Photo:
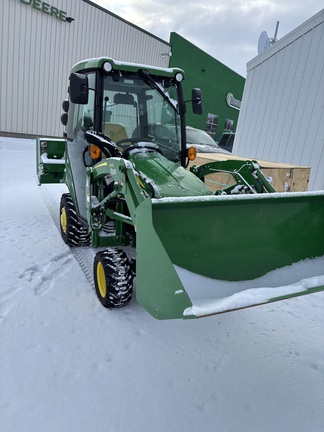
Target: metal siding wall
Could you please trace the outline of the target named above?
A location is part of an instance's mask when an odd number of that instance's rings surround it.
[[[241,156],[312,167],[309,190],[324,189],[324,114],[323,99],[324,77],[324,10],[279,41],[271,48],[250,62],[251,67],[248,71],[236,136],[233,152]]]
[[[120,60],[154,65],[164,67],[168,67],[168,58],[161,57],[161,53],[170,51],[169,44],[81,0],[52,0],[52,5],[67,12],[76,21],[69,23],[61,21],[16,0],[0,0],[0,51],[1,55],[0,76],[0,132],[58,136],[62,136],[63,128],[60,122],[62,100],[67,96],[68,77],[71,67],[81,59],[105,55]]]
[[[267,157],[271,160],[280,160],[283,156],[279,153],[287,146],[284,144],[278,145],[285,142],[285,138],[282,138],[285,132],[286,118],[287,112],[289,112],[290,100],[290,93],[291,89],[288,81],[292,78],[293,69],[291,71],[292,45],[285,50],[280,51],[277,56],[278,74],[278,90],[275,98],[274,107],[270,121],[269,127],[271,128],[273,139],[268,141],[270,142],[269,147],[264,155],[265,159]]]

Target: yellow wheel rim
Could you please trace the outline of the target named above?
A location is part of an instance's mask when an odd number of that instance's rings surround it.
[[[65,235],[67,232],[67,219],[66,210],[64,206],[61,210],[61,212],[60,221],[62,230],[64,233]]]
[[[105,298],[107,293],[106,280],[104,269],[104,268],[101,262],[98,262],[96,270],[97,282],[99,291],[102,298]]]

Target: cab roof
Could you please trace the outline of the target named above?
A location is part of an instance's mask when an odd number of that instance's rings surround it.
[[[112,70],[118,70],[128,72],[137,72],[143,69],[147,70],[151,75],[155,75],[169,77],[174,77],[177,73],[181,73],[184,78],[184,71],[179,68],[165,68],[149,65],[127,62],[115,60],[109,57],[99,57],[97,58],[93,58],[85,59],[75,64],[72,69],[70,73],[77,72],[82,72],[83,70],[94,69],[99,69],[103,67],[104,63],[108,62],[112,65]]]

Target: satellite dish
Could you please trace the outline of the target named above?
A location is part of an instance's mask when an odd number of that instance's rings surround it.
[[[260,54],[267,49],[270,45],[270,38],[268,37],[268,33],[265,31],[264,31],[260,34],[258,42],[258,54]]]
[[[277,21],[276,26],[274,37],[272,38],[269,37],[267,32],[265,31],[262,32],[259,37],[258,44],[258,54],[260,54],[275,43],[276,41],[277,43],[277,34],[279,25],[279,21]]]

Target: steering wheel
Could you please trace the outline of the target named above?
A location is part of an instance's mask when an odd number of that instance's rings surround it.
[[[126,145],[121,145],[126,142],[132,143],[145,142],[149,142],[151,143],[152,141],[146,138],[143,138],[139,137],[137,138],[128,138],[122,139],[116,142],[115,144],[123,149],[127,149],[128,146]]]
[[[123,158],[127,159],[131,150],[138,149],[142,149],[144,148],[158,152],[162,154],[162,152],[156,144],[149,139],[145,138],[138,137],[136,138],[128,138],[120,140],[116,142],[117,147],[121,147],[125,151],[121,154]],[[129,142],[133,144],[135,144],[129,146],[121,145],[121,144],[125,142]],[[147,143],[147,145],[136,145],[138,143]]]

